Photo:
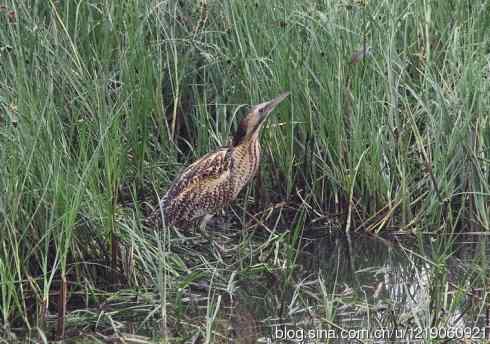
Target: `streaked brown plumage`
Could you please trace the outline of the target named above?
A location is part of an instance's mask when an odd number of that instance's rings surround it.
[[[288,96],[287,92],[267,102],[253,106],[247,116],[242,119],[230,145],[219,149],[214,152],[205,155],[184,169],[171,185],[169,189],[160,202],[160,208],[167,226],[172,225],[181,228],[186,228],[200,221],[204,216],[212,214],[230,204],[257,171],[260,159],[260,148],[259,137],[260,131],[268,116],[276,106]]]

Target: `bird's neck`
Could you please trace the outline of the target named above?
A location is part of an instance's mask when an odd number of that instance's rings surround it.
[[[253,140],[248,140],[234,147],[233,148],[233,154],[236,159],[243,159],[251,162],[260,159],[260,143],[258,139]]]

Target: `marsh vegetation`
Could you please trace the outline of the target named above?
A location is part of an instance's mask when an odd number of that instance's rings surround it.
[[[452,1],[273,0],[265,1],[212,0],[188,1],[5,0],[0,8],[0,342],[47,342],[57,338],[84,343],[225,343],[288,342],[277,330],[293,331],[366,329],[407,330],[421,334],[420,343],[445,343],[449,338],[439,332],[435,337],[423,329],[466,329],[466,340],[480,343],[489,323],[490,143],[490,1]],[[262,134],[263,155],[259,175],[223,215],[224,225],[204,236],[199,233],[164,230],[147,219],[180,168],[214,148],[227,143],[247,105],[267,100],[287,89],[291,96],[274,112]],[[322,338],[322,343],[348,342],[345,338]],[[361,338],[362,343],[372,343],[374,338]]]

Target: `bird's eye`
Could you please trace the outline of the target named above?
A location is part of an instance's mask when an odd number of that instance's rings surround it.
[[[259,111],[259,113],[263,113],[265,110],[265,108],[260,108]]]

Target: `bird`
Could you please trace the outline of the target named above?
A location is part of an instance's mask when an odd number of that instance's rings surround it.
[[[199,224],[201,231],[205,229],[207,223],[215,213],[232,203],[244,187],[254,176],[258,169],[260,161],[260,133],[267,119],[272,112],[282,101],[288,97],[289,92],[284,92],[271,100],[251,107],[247,114],[240,122],[232,138],[231,143],[203,156],[183,169],[171,184],[164,196],[160,199],[159,206],[160,217],[163,217],[164,227],[173,226],[183,230]]]

